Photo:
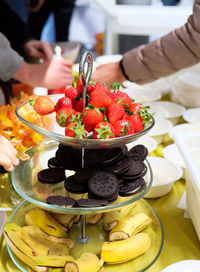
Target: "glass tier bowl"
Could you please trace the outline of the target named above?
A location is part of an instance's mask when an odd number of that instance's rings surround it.
[[[46,203],[46,198],[51,195],[59,195],[66,196],[67,192],[64,187],[63,182],[56,184],[43,184],[39,182],[37,176],[38,172],[46,168],[48,168],[47,163],[50,158],[55,156],[56,151],[58,147],[58,143],[53,141],[47,141],[35,147],[30,148],[19,156],[20,161],[19,165],[15,167],[11,175],[13,185],[17,193],[24,199],[44,209],[54,212],[69,214],[83,214],[98,213],[107,212],[121,207],[129,204],[139,199],[145,195],[151,187],[153,178],[151,168],[147,160],[144,161],[147,167],[147,173],[145,176],[146,186],[143,190],[138,193],[128,197],[120,197],[115,201],[108,204],[104,206],[98,207],[83,208],[81,207],[67,207],[52,205]],[[70,192],[69,196],[78,199],[82,197],[80,194],[71,194]],[[72,175],[75,171],[66,170],[66,177]],[[82,195],[86,198],[87,194]]]
[[[122,144],[126,144],[132,142],[136,140],[140,137],[144,135],[153,127],[155,122],[152,116],[152,123],[147,126],[144,130],[138,133],[133,134],[122,137],[109,139],[91,139],[90,137],[86,139],[78,139],[70,137],[65,136],[64,132],[65,128],[59,126],[56,121],[56,114],[54,113],[48,115],[49,119],[50,117],[51,125],[48,130],[43,127],[30,122],[30,117],[34,112],[33,108],[29,104],[29,102],[24,102],[17,107],[16,112],[17,117],[25,124],[43,136],[48,138],[59,142],[65,144],[78,147],[91,148],[102,148],[118,146]],[[63,97],[63,95],[51,95],[50,98],[56,103],[59,98]]]
[[[130,261],[126,262],[120,264],[110,265],[104,263],[104,272],[139,272],[147,270],[158,258],[161,252],[163,245],[164,238],[163,233],[163,229],[162,225],[158,216],[152,207],[144,200],[140,199],[133,203],[130,211],[129,209],[129,215],[134,214],[138,212],[145,212],[152,219],[152,223],[146,227],[147,228],[141,231],[149,234],[151,241],[151,245],[149,249],[143,254],[136,258]],[[108,233],[103,230],[102,222],[94,225],[88,225],[87,229],[87,233],[90,238],[87,244],[83,244],[77,243],[76,237],[79,232],[81,227],[79,223],[74,225],[70,228],[69,237],[74,240],[75,246],[71,251],[70,249],[70,254],[75,258],[79,257],[81,253],[86,252],[90,252],[94,253],[99,257],[102,243],[107,240]],[[30,210],[36,208],[36,206],[24,200],[16,209],[12,215],[9,221],[10,223],[14,223],[20,226],[25,226],[25,214]],[[18,268],[23,272],[29,272],[33,270],[16,256],[11,249],[7,244],[8,251],[13,261]]]

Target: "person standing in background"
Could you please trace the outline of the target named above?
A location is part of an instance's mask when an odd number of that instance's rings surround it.
[[[74,4],[75,0],[57,0],[59,1],[53,0],[30,0],[28,19],[28,26],[30,30],[36,39],[40,39],[43,28],[50,14],[53,13],[54,16],[55,26],[56,41],[68,41],[68,38],[69,26],[71,18],[75,3]]]

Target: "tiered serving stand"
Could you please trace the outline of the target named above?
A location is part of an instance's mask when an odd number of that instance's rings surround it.
[[[104,264],[104,272],[110,272],[114,271],[123,272],[127,271],[133,272],[146,271],[157,259],[161,252],[163,244],[163,227],[158,215],[148,203],[141,198],[148,192],[152,184],[153,176],[148,160],[145,160],[148,170],[145,179],[147,187],[140,192],[129,197],[119,197],[116,201],[105,206],[85,208],[77,207],[64,207],[46,204],[46,197],[50,195],[65,195],[66,192],[62,183],[52,185],[42,184],[37,181],[37,173],[41,170],[47,168],[47,163],[50,157],[54,157],[59,143],[68,145],[82,149],[82,167],[84,167],[84,160],[83,158],[85,149],[109,148],[132,142],[148,132],[154,126],[154,120],[152,117],[152,123],[141,132],[123,137],[111,139],[77,139],[64,136],[64,128],[59,127],[55,120],[55,113],[48,116],[52,121],[52,129],[47,130],[28,121],[29,102],[26,102],[19,105],[15,113],[22,122],[40,134],[52,140],[46,141],[35,147],[30,148],[19,156],[20,162],[12,173],[12,182],[14,187],[17,192],[24,200],[16,209],[12,215],[9,221],[22,226],[25,225],[24,218],[26,212],[36,206],[55,213],[72,214],[77,214],[82,216],[79,224],[71,227],[69,235],[77,244],[71,253],[76,259],[84,251],[93,252],[99,256],[101,245],[106,239],[107,234],[103,229],[101,223],[92,226],[86,225],[86,215],[94,213],[106,213],[133,203],[133,213],[143,211],[152,218],[153,222],[145,231],[151,236],[151,247],[147,252],[133,260],[121,264],[113,265],[108,265]],[[85,104],[87,103],[86,96],[88,82],[91,74],[93,61],[90,53],[86,52],[82,57],[80,64],[80,76],[84,83],[84,91],[83,95]],[[7,244],[8,251],[13,261],[22,272],[33,271],[14,255]],[[56,102],[63,95],[54,95],[50,98]],[[70,171],[66,170],[66,176],[71,175]]]

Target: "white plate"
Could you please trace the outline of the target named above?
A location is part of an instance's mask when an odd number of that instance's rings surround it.
[[[199,272],[200,270],[200,261],[198,260],[184,260],[186,261],[181,261],[173,264],[167,267],[163,270],[160,272]]]
[[[200,108],[191,108],[193,109],[189,109],[184,112],[183,115],[184,120],[190,123],[200,123]]]
[[[200,132],[200,124],[194,124],[189,123],[185,124],[180,124],[173,127],[169,130],[169,136],[173,139],[174,139],[174,135],[179,132],[180,133],[187,132],[185,131],[190,132]]]
[[[185,168],[185,163],[176,145],[177,144],[172,144],[167,146],[166,146],[163,151],[163,155],[167,160],[172,162],[175,163],[176,163],[183,168]]]
[[[155,113],[155,118],[158,117],[162,117],[167,119],[171,121],[174,125],[177,124],[179,117],[181,117],[185,109],[184,107],[176,103],[164,101],[157,101],[159,102],[154,102],[147,104],[150,106],[150,110],[148,110],[152,113]]]
[[[4,225],[6,220],[6,216],[5,212],[0,212],[0,237],[3,230]]]
[[[156,140],[155,140],[151,137],[146,135],[144,136],[143,136],[139,139],[131,143],[127,144],[128,149],[130,150],[133,146],[141,144],[145,146],[148,150],[149,153],[155,150],[157,146],[157,144]]]
[[[136,84],[122,89],[122,91],[128,94],[131,98],[135,100],[135,102],[142,103],[146,103],[156,101],[160,99],[161,97],[161,93],[160,91],[156,91],[147,87],[139,86]]]

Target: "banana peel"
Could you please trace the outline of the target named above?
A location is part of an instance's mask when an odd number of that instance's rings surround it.
[[[80,215],[63,214],[55,213],[49,213],[49,215],[66,229],[67,232],[70,228],[71,228],[73,224],[78,222],[80,218]]]
[[[130,216],[126,217],[122,220],[110,231],[109,236],[109,241],[115,241],[119,240],[126,239],[139,232],[148,226],[152,221],[152,220],[149,216],[142,212],[141,212]]]
[[[146,252],[149,248],[151,244],[150,236],[146,233],[139,233],[135,235],[134,236],[124,240],[108,242],[104,242],[102,245],[101,254],[101,258],[108,264],[113,264],[122,263],[128,261],[137,257]]]
[[[35,239],[41,244],[48,244],[48,245],[53,247],[54,244],[61,246],[62,249],[62,246],[64,251],[63,253],[66,251],[66,246],[69,250],[70,249],[74,248],[75,244],[73,240],[69,238],[62,238],[54,236],[47,234],[41,230],[38,226],[31,225],[29,226],[25,226],[21,228]],[[58,255],[64,255],[68,253],[66,252],[65,254],[55,254]]]
[[[103,217],[103,213],[98,213],[100,214],[90,214],[86,215],[86,224],[90,224],[93,225],[99,223],[100,221]]]
[[[63,256],[52,255],[49,255],[45,256],[35,256],[35,258],[34,258],[37,264],[38,269],[40,266],[43,267],[55,267],[60,268],[64,267],[65,263],[68,261],[73,261],[74,259],[73,257],[69,255]]]
[[[130,213],[135,206],[135,204],[129,204],[131,205],[124,206],[119,209],[109,212],[105,213],[103,219],[103,224],[104,230],[108,231],[112,229],[126,216]]]
[[[44,210],[40,209],[33,209],[26,213],[25,217],[25,221],[27,225],[34,225],[38,226],[41,230],[48,234],[53,236],[66,238],[68,236],[65,230],[59,223],[55,221],[51,218],[48,215]]]
[[[103,264],[95,254],[87,252],[83,253],[82,253],[80,257],[77,259],[73,261],[67,261],[65,264],[64,268],[64,272],[97,272],[101,270]]]

